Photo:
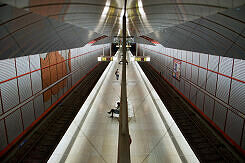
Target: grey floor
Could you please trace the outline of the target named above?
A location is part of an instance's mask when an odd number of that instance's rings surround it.
[[[128,102],[131,106],[133,117],[129,117],[129,131],[132,139],[132,143],[130,148],[131,152],[131,163],[157,163],[184,162],[179,155],[168,131],[159,115],[151,97],[138,71],[135,67],[135,62],[129,62],[127,69],[127,86]],[[74,143],[73,144],[67,157],[66,158],[65,162],[80,163],[117,163],[117,152],[119,124],[117,118],[110,118],[106,112],[115,107],[115,103],[119,100],[120,94],[120,79],[116,80],[114,73],[117,68],[121,71],[122,66],[116,63],[107,75],[103,84],[79,132]],[[54,159],[52,162],[56,162]]]

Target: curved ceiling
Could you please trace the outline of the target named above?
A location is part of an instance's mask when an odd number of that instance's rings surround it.
[[[244,50],[244,24],[245,10],[243,6],[245,2],[244,0],[127,0],[127,10],[126,14],[127,20],[127,34],[131,36],[138,36],[145,35],[158,41],[165,46],[175,48],[187,50],[191,50],[225,56],[233,56],[239,58],[245,58],[241,54]],[[121,35],[122,21],[124,1],[122,0],[32,0],[0,0],[1,3],[10,5],[17,8],[16,13],[6,19],[0,18],[2,24],[14,19],[17,23],[20,18],[32,15],[31,20],[39,16],[57,24],[61,24],[68,27],[64,31],[68,34],[56,36],[66,41],[65,36],[69,35],[70,27],[77,31],[82,30],[86,34],[81,34],[81,38],[84,36],[87,39],[80,39],[85,43],[94,38],[101,35],[114,36]],[[74,41],[76,37],[74,38],[68,37],[70,41]],[[239,49],[232,50],[233,46]],[[93,36],[88,38],[88,33]],[[222,47],[230,47],[228,50]],[[20,12],[24,15],[15,14]],[[66,48],[71,48],[67,44]]]
[[[179,49],[198,52],[228,57],[234,58],[245,59],[245,5],[236,8],[232,8],[209,16],[203,17],[193,20],[179,24],[175,26],[154,32],[148,34],[148,36],[153,38],[159,41],[162,45],[166,47]]]
[[[152,32],[156,30],[160,30],[174,26],[189,21],[214,14],[219,12],[245,4],[244,0],[128,0],[127,5],[127,15],[128,30],[131,35],[144,35]],[[116,36],[121,28],[124,2],[123,0],[51,0],[1,0],[2,3],[6,3],[16,7],[24,9],[33,12],[42,16],[46,16],[60,21],[74,25],[78,27],[85,28],[104,35],[112,36]]]

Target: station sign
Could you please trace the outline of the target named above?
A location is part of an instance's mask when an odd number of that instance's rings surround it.
[[[99,62],[100,61],[112,61],[116,60],[116,57],[110,56],[101,56],[97,58]]]
[[[122,44],[118,45],[117,43],[116,47],[122,47]],[[129,48],[132,46],[129,44],[127,44],[126,47]]]
[[[149,62],[150,60],[150,56],[132,56],[130,60],[132,61],[145,62]]]

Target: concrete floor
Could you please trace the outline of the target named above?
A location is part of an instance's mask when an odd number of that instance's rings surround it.
[[[169,132],[174,125],[170,125],[169,129],[164,124],[161,118],[150,94],[134,62],[129,62],[127,69],[127,85],[128,103],[132,105],[131,109],[134,116],[129,118],[129,131],[131,136],[132,142],[130,149],[131,151],[131,163],[148,163],[193,162],[198,162],[198,161],[191,151],[186,156],[185,154],[181,155],[172,140],[171,135]],[[53,155],[57,157],[51,156],[50,162],[95,163],[117,163],[117,152],[119,127],[118,118],[110,118],[108,113],[106,112],[115,107],[115,102],[120,100],[120,84],[121,76],[117,81],[114,73],[118,67],[121,75],[122,66],[118,64],[118,61],[112,61],[114,62],[105,77],[104,82],[91,106],[86,118],[84,121],[82,126],[78,126],[79,129],[75,139],[65,157],[62,161],[57,161],[58,154],[56,149]],[[186,144],[183,146],[187,146],[188,150],[191,148]]]

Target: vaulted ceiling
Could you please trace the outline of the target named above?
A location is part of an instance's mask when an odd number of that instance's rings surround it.
[[[127,22],[127,35],[134,36],[138,36],[145,35],[158,41],[163,45],[168,47],[226,56],[240,58],[244,58],[245,46],[245,1],[243,0],[128,0],[126,12]],[[2,4],[0,10],[0,44],[6,43],[6,38],[20,45],[16,45],[20,52],[10,56],[18,56],[41,52],[63,49],[81,46],[95,38],[104,35],[111,37],[121,35],[124,0],[0,0]],[[24,43],[20,37],[27,38],[29,31],[32,33],[29,40],[40,40],[35,44],[40,45],[41,41],[44,46],[38,46],[28,47],[32,41]],[[0,54],[1,58],[6,58],[7,54]],[[2,53],[2,49],[0,47],[0,53]],[[35,33],[40,30],[39,34]]]

